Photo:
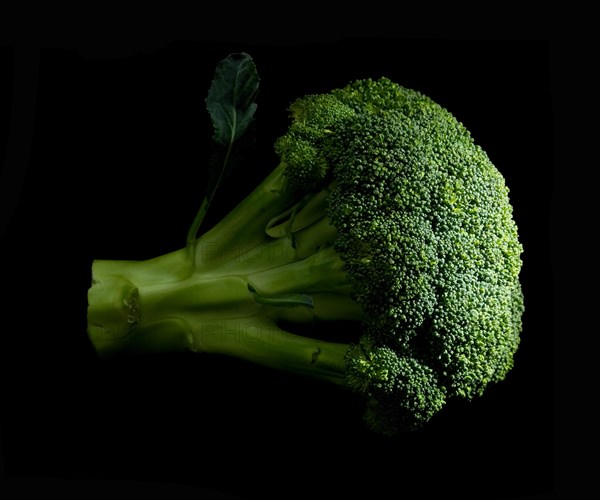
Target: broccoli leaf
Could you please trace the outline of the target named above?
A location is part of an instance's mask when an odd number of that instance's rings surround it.
[[[215,71],[215,75],[206,98],[206,105],[214,127],[214,139],[216,143],[228,147],[242,136],[252,122],[256,108],[255,97],[258,91],[259,79],[256,69],[251,57],[244,53],[233,53],[219,63]]]
[[[254,101],[258,91],[259,79],[252,57],[245,53],[232,53],[218,64],[205,102],[214,128],[213,141],[213,150],[210,160],[207,193],[187,235],[187,245],[194,245],[199,228],[221,183],[244,156],[244,151],[254,142],[248,136],[252,126],[257,105]]]

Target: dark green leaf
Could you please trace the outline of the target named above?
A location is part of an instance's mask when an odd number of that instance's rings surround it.
[[[242,160],[253,143],[253,128],[256,106],[254,102],[259,86],[259,79],[256,68],[250,56],[245,53],[234,53],[225,58],[218,64],[205,102],[214,128],[213,141],[213,150],[209,163],[209,178],[207,182],[207,193],[187,235],[187,241],[191,246],[195,242],[199,228],[221,183]]]
[[[206,105],[211,118],[214,129],[214,141],[224,146],[228,146],[241,137],[252,122],[256,107],[254,100],[258,91],[259,79],[252,57],[245,53],[235,53],[230,55],[219,63],[215,71],[215,75],[206,98]]]

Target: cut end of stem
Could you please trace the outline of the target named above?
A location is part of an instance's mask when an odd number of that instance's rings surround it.
[[[127,336],[136,328],[140,320],[140,310],[139,291],[135,285],[122,276],[108,276],[101,279],[93,278],[92,285],[88,292],[88,335],[97,348],[107,342],[112,342]]]

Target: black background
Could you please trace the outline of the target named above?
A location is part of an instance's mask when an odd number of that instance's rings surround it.
[[[3,316],[12,318],[12,328],[2,333],[3,406],[2,439],[6,476],[16,479],[52,478],[108,491],[132,492],[137,484],[148,484],[155,491],[229,495],[243,499],[356,493],[382,499],[389,487],[405,499],[440,493],[477,498],[508,498],[549,493],[553,488],[555,404],[553,287],[549,251],[553,155],[549,46],[545,40],[404,38],[369,36],[286,44],[179,40],[106,53],[88,48],[46,48],[40,52],[34,135],[25,180],[1,245]],[[471,403],[452,403],[424,429],[391,441],[363,429],[359,404],[337,389],[225,359],[177,354],[99,362],[86,336],[86,299],[92,259],[146,259],[183,246],[187,230],[202,197],[211,128],[203,102],[217,61],[237,50],[252,54],[261,78],[257,116],[258,136],[257,167],[224,185],[206,223],[217,221],[275,165],[272,141],[284,132],[288,122],[286,107],[296,97],[340,86],[355,78],[386,76],[407,87],[417,88],[447,108],[468,128],[506,178],[525,250],[522,280],[526,301],[522,344],[508,378]],[[3,60],[11,70],[15,62],[10,53]]]

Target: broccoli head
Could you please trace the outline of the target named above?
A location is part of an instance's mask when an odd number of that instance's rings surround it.
[[[512,367],[519,342],[524,301],[519,279],[522,250],[504,177],[465,128],[451,113],[422,94],[384,78],[359,80],[327,93],[302,97],[290,105],[290,129],[274,143],[280,162],[267,178],[219,223],[182,249],[148,261],[133,262],[97,260],[93,265],[93,284],[89,291],[88,332],[99,353],[181,350],[223,354],[339,384],[365,400],[364,420],[373,431],[388,435],[418,428],[441,410],[449,399],[480,396],[489,384],[503,380]],[[331,333],[326,340],[304,335],[307,326],[325,323]],[[354,338],[346,339],[347,322],[357,326]],[[304,325],[303,333],[295,332],[292,325]]]

